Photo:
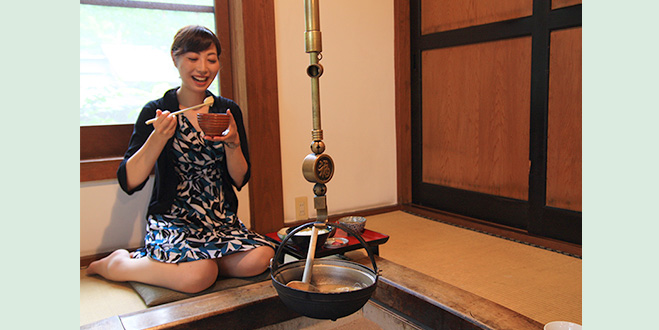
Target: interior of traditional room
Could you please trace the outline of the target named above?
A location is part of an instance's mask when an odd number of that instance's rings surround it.
[[[279,231],[327,218],[330,223],[351,215],[366,218],[364,235],[380,235],[370,250],[360,247],[318,259],[350,261],[377,271],[377,287],[367,303],[348,316],[329,321],[301,315],[282,303],[269,276],[191,295],[85,275],[86,266],[117,249],[137,249],[144,243],[146,208],[152,191],[152,180],[140,191],[129,197],[120,188],[115,175],[133,129],[133,124],[81,125],[80,198],[80,327],[86,329],[206,328],[216,324],[245,329],[542,329],[552,321],[582,323],[581,66],[582,5],[580,0],[509,0],[492,2],[411,0],[317,1],[322,44],[319,104],[324,152],[333,162],[333,173],[322,195],[325,208],[318,208],[319,194],[303,172],[303,163],[315,138],[309,52],[305,52],[305,1],[216,0],[204,5],[155,5],[155,10],[210,11],[223,48],[219,78],[220,94],[237,102],[244,112],[252,166],[249,184],[238,192],[238,217],[253,231],[276,238]],[[84,0],[80,7],[114,7],[103,1]],[[297,257],[287,254],[282,262],[293,262]]]

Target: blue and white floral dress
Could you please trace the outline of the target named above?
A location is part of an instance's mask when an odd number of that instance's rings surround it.
[[[155,260],[170,263],[176,263],[204,259],[218,258],[237,252],[250,250],[260,246],[272,246],[263,236],[249,230],[238,218],[235,213],[227,209],[223,197],[221,169],[225,161],[224,144],[204,140],[201,133],[196,130],[185,116],[178,116],[179,123],[171,151],[176,159],[176,172],[180,179],[176,197],[169,211],[162,214],[150,215],[147,220],[147,233],[145,239],[145,246],[134,253],[133,257],[138,258],[147,256]]]

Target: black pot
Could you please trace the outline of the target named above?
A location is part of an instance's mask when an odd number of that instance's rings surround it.
[[[284,264],[279,267],[276,260],[280,260],[282,249],[286,242],[297,231],[314,224],[309,223],[296,228],[285,237],[277,250],[271,269],[271,280],[282,302],[290,309],[304,316],[317,319],[328,319],[335,320],[349,315],[359,310],[370,298],[377,286],[378,272],[374,257],[369,247],[359,234],[340,224],[333,224],[356,237],[366,249],[373,265],[373,269],[357,263],[345,260],[329,259],[318,259],[313,261],[312,276],[312,284],[321,285],[333,285],[357,287],[356,282],[360,288],[344,292],[316,292],[297,290],[285,285],[292,280],[301,280],[305,266],[305,260],[300,260]]]

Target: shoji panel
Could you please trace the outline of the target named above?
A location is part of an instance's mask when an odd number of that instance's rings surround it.
[[[548,107],[547,169],[547,205],[554,207],[576,211],[581,211],[582,187],[582,140],[581,136],[582,124],[581,110],[582,106],[582,77],[581,73],[582,65],[582,28],[575,28],[553,31],[550,36],[550,65]]]
[[[531,65],[531,37],[518,38],[430,50],[422,53],[422,126],[423,182],[523,200],[527,200],[529,173],[529,120]]]
[[[532,0],[526,0],[491,1],[463,0],[458,1],[452,0],[421,0],[421,33],[426,34],[483,24],[528,16],[532,15]]]

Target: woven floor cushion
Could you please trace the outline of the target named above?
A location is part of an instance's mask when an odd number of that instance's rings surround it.
[[[263,273],[254,277],[242,278],[229,278],[219,277],[217,281],[210,287],[198,293],[192,294],[185,293],[161,287],[135,282],[129,282],[133,288],[140,296],[147,306],[151,307],[163,304],[209,293],[256,283],[264,281],[269,279],[270,271],[268,270]]]

